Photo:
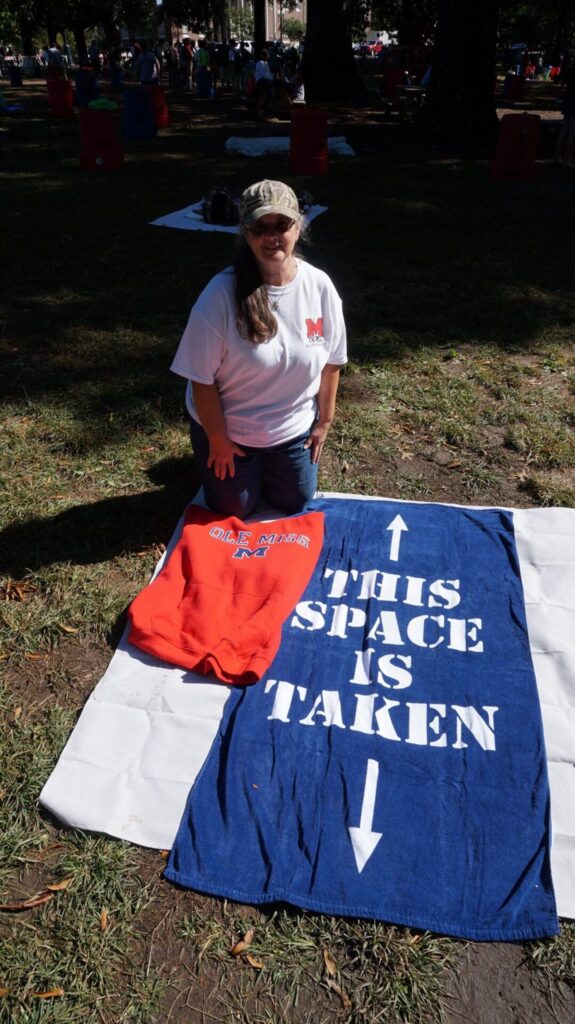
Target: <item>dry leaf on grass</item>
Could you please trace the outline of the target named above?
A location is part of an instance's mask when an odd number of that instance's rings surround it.
[[[26,601],[28,596],[36,592],[36,587],[24,581],[13,580],[9,577],[4,585],[0,586],[0,596],[5,600],[22,602]]]
[[[0,911],[17,912],[27,910],[44,904],[53,899],[53,894],[50,892],[44,892],[25,900],[0,905]]]
[[[33,992],[32,995],[34,998],[47,999],[64,996],[65,992],[62,988],[56,988],[41,992]]]
[[[102,932],[106,930],[108,926],[108,912],[106,908],[102,908],[100,915],[100,928]]]
[[[332,977],[336,975],[337,971],[336,963],[329,950],[324,948],[323,953],[323,957],[326,970],[327,974]]]
[[[59,628],[67,633],[72,634],[79,632],[79,627],[74,627],[59,623]]]
[[[328,977],[326,982],[328,987],[338,995],[341,1001],[343,1008],[347,1010],[351,1009],[352,1005],[351,999],[347,994],[333,979]]]
[[[261,961],[257,960],[255,957],[248,953],[244,958],[253,969],[258,970],[263,969],[264,965]]]
[[[6,988],[0,988],[0,998],[6,996],[10,994],[10,990]]]
[[[51,892],[61,891],[67,889],[73,880],[74,878],[70,877],[59,882],[46,885],[47,890]]]
[[[250,946],[253,940],[254,934],[254,929],[249,929],[245,934],[242,940],[240,940],[231,948],[231,955],[238,956],[245,952]]]
[[[61,843],[53,843],[46,846],[34,854],[29,854],[26,858],[27,861],[32,862],[36,862],[44,860],[53,852],[64,847],[65,844]]]

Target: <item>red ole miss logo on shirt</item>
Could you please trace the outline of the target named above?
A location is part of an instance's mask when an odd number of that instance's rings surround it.
[[[308,318],[305,320],[307,332],[307,342],[309,345],[314,344],[322,344],[324,339],[323,332],[323,317],[319,317],[315,320]]]

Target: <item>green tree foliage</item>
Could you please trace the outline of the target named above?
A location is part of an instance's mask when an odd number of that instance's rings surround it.
[[[432,41],[438,16],[438,0],[374,0],[371,4],[371,21],[374,26],[388,32],[397,34],[397,41],[399,45],[410,46],[420,46],[428,44]]]
[[[301,36],[305,35],[305,27],[303,23],[296,18],[287,17],[283,19],[283,34],[291,41],[295,41]]]
[[[185,24],[194,32],[212,37],[216,39],[226,39],[237,30],[230,25],[230,18],[232,13],[236,13],[228,0],[164,0],[162,9],[165,22],[181,26]]]
[[[505,43],[522,42],[534,48],[553,49],[560,51],[575,45],[575,0],[529,0],[525,3],[518,0],[510,0],[500,6],[499,32],[501,42]]]
[[[228,6],[228,20],[230,32],[230,37],[238,39],[252,40],[254,31],[254,23],[253,10],[247,7],[241,8],[236,7],[232,2]]]
[[[19,48],[20,46],[20,34],[18,21],[16,12],[12,6],[5,0],[0,0],[0,42],[5,45],[8,45]]]
[[[125,25],[130,31],[143,30],[155,24],[157,10],[154,0],[1,0],[0,11],[5,10],[7,18],[14,17],[17,22],[24,54],[31,54],[34,49],[34,37],[45,35],[49,41],[55,38],[57,33],[71,31],[76,39],[76,45],[81,57],[85,57],[85,32],[90,29],[107,41],[112,42],[117,38],[120,27]]]

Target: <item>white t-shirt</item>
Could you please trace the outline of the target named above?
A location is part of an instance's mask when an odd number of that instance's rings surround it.
[[[192,381],[217,385],[229,437],[237,443],[255,447],[275,446],[296,438],[309,430],[317,415],[317,397],[322,370],[326,364],[343,365],[347,361],[345,328],[341,300],[329,277],[322,271],[298,259],[296,276],[288,286],[267,286],[271,303],[278,303],[274,314],[278,323],[278,332],[269,342],[255,344],[239,334],[236,324],[235,299],[235,273],[231,267],[214,277],[201,294],[193,308],[171,367],[172,371]],[[191,416],[199,422],[194,406],[190,382],[186,394],[186,405]]]

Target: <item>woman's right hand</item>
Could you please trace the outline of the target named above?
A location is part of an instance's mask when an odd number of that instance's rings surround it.
[[[208,469],[212,469],[215,475],[219,479],[224,480],[228,474],[232,479],[235,475],[235,467],[234,456],[245,457],[245,452],[237,445],[226,436],[215,439],[210,439],[210,448],[207,463]]]

